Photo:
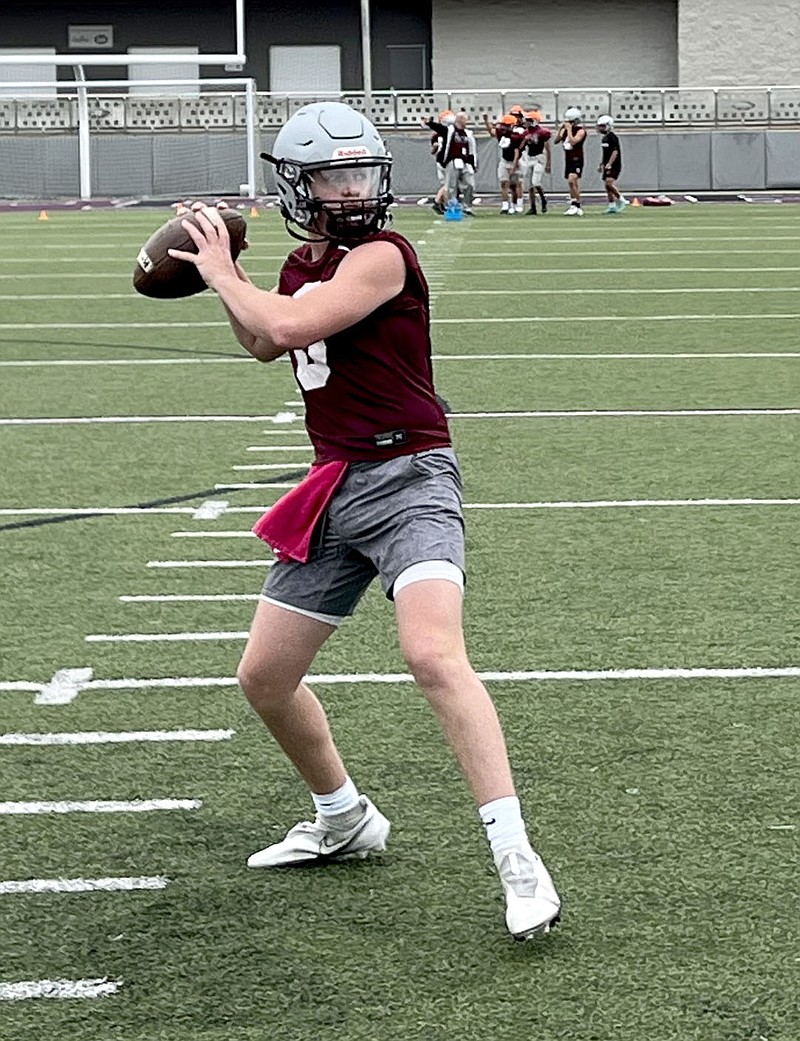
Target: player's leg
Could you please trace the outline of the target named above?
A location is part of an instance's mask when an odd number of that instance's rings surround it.
[[[460,178],[462,186],[464,206],[464,212],[470,216],[473,212],[473,205],[475,186],[475,171],[470,167],[466,165],[460,174]]]
[[[335,630],[335,626],[262,600],[258,605],[238,672],[239,683],[250,703],[313,792],[330,792],[345,782],[345,769],[333,741],[324,711],[312,691],[302,680],[318,651]]]
[[[424,564],[412,567],[395,582],[395,601],[401,649],[411,670],[434,711],[476,801],[506,897],[506,925],[514,937],[521,940],[548,929],[559,917],[560,901],[546,868],[530,845],[511,773],[504,736],[492,699],[468,660],[463,635],[461,586],[456,580],[460,573],[454,565],[451,579],[414,579],[413,572],[424,575]]]
[[[509,198],[510,192],[509,169],[509,165],[501,158],[498,163],[498,180],[501,197],[501,212],[506,213],[509,211]]]
[[[353,556],[320,553],[309,565],[277,564],[270,573],[252,625],[237,677],[248,699],[309,788],[317,814],[314,822],[302,822],[290,830],[285,839],[253,854],[248,861],[250,867],[274,867],[328,858],[361,857],[384,848],[390,825],[365,795],[361,795],[348,775],[333,740],[326,714],[313,692],[302,680],[320,648],[354,606],[375,572]]]

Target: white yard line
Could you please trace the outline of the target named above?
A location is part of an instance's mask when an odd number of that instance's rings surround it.
[[[175,531],[171,533],[171,537],[182,538],[253,538],[253,532],[249,529],[238,529],[236,530],[193,531]]]
[[[98,813],[117,813],[186,810],[199,809],[203,801],[195,799],[151,799],[149,800],[113,801],[92,800],[74,801],[50,801],[0,802],[0,815],[21,815],[62,814],[77,812]]]
[[[260,599],[258,594],[186,594],[182,595],[176,594],[156,594],[152,595],[121,595],[117,598],[124,603],[168,603],[191,602],[254,602]]]
[[[694,499],[656,499],[545,501],[522,503],[497,502],[493,503],[464,503],[464,509],[557,509],[613,507],[622,509],[642,506],[663,507],[687,507],[704,506],[727,507],[756,506],[793,506],[798,504],[799,499],[772,497],[767,498],[747,497],[731,498],[701,497]],[[138,508],[90,507],[37,507],[0,509],[0,516],[19,516],[100,515],[144,515],[152,513],[165,513],[181,514],[193,513],[191,509],[176,507],[155,510],[143,507]],[[269,507],[261,506],[229,507],[225,514],[263,514]],[[201,537],[203,533],[186,533]],[[207,537],[214,537],[215,533],[209,532]]]
[[[170,880],[165,876],[142,876],[142,877],[66,878],[37,879],[0,881],[0,895],[15,895],[53,893],[117,892],[125,892],[139,890],[155,890],[164,889]]]
[[[469,289],[449,290],[437,288],[431,295],[431,300],[443,296],[516,296],[590,295],[634,295],[639,296],[677,294],[702,294],[783,293],[800,292],[800,286],[780,286],[758,287],[749,286],[733,287],[694,287],[591,288],[569,288],[529,289],[525,288],[493,289],[482,288],[478,290]],[[65,300],[108,300],[119,299],[144,301],[148,298],[133,293],[83,294],[0,294],[0,301],[17,302],[44,300],[50,301]]]
[[[708,352],[612,352],[598,353],[580,352],[546,353],[542,352],[508,353],[432,354],[433,362],[448,361],[524,360],[531,361],[558,360],[573,361],[598,360],[705,360],[728,359],[775,359],[800,357],[800,351],[758,351]],[[35,367],[68,366],[77,367],[128,366],[218,364],[238,364],[254,362],[253,358],[185,359],[142,359],[66,360],[30,360],[0,361],[0,367],[13,367],[22,368]],[[245,450],[266,452],[291,451],[309,451],[309,443],[302,445],[280,446],[250,446]],[[305,429],[295,431],[284,431],[307,437]],[[264,433],[277,434],[281,431],[269,431]]]
[[[783,416],[800,414],[800,408],[773,408],[725,409],[626,410],[564,410],[489,412],[463,412],[453,413],[448,416],[449,420],[472,419],[538,418],[549,419],[599,418],[698,417],[747,416]]]
[[[590,670],[484,671],[477,674],[486,682],[573,682],[649,680],[750,679],[800,678],[800,666],[714,667],[637,668]],[[93,680],[87,689],[93,691],[122,691],[156,689],[226,688],[239,686],[237,677],[164,677],[144,679],[134,678]],[[401,684],[414,682],[413,675],[405,673],[367,673],[363,674],[320,674],[306,676],[307,682],[326,685],[371,683],[386,684]],[[0,692],[36,691],[42,685],[27,681],[0,681]]]
[[[800,317],[800,313],[739,313],[641,315],[570,315],[494,317],[433,318],[430,324],[489,324],[530,323],[559,323],[634,322],[698,321],[747,320],[795,320]]]
[[[439,290],[433,296],[468,296],[472,298],[479,296],[510,296],[515,298],[521,296],[600,295],[604,296],[623,295],[633,295],[638,296],[684,294],[712,294],[775,293],[800,292],[800,286],[782,287],[777,286],[763,287],[753,287],[749,286],[733,287],[719,287],[609,288],[570,288],[562,289],[552,288],[540,289],[512,288],[499,290],[483,288],[479,289]]]
[[[0,745],[21,746],[50,746],[140,743],[199,742],[217,742],[231,739],[236,731],[230,730],[199,730],[186,729],[169,731],[95,732],[90,731],[43,733],[14,733],[0,734]]]
[[[430,324],[457,324],[461,325],[521,322],[529,323],[631,321],[711,321],[734,320],[738,322],[749,320],[784,320],[800,318],[800,314],[792,312],[749,313],[740,311],[731,313],[644,315],[559,315],[546,316],[536,315],[506,317],[483,317],[433,318]],[[46,323],[0,323],[0,331],[91,329],[103,330],[112,329],[196,329],[229,327],[227,322],[212,321],[176,322],[164,322]]]
[[[649,352],[627,353],[586,353],[572,352],[568,353],[468,354],[433,354],[433,362],[453,361],[516,360],[536,361],[559,360],[573,361],[594,360],[700,360],[800,358],[800,351],[787,351],[785,352]]]
[[[33,999],[91,999],[109,996],[117,992],[122,984],[122,980],[111,981],[105,978],[73,980],[64,979],[9,982],[0,982],[0,1001],[13,1001]]]
[[[638,409],[616,410],[556,410],[481,412],[457,412],[448,414],[451,420],[480,418],[595,418],[622,417],[637,418],[655,416],[662,417],[705,416],[794,415],[800,413],[799,408],[718,408],[688,410],[679,409],[642,410]],[[118,424],[163,423],[210,423],[223,422],[238,423],[261,422],[268,417],[241,415],[220,415],[190,416],[163,415],[159,416],[125,416],[0,418],[0,426]],[[245,485],[220,483],[214,486],[219,489],[232,488],[264,487],[285,488],[294,487],[294,484]]]
[[[239,641],[246,640],[249,635],[249,631],[210,631],[206,632],[139,633],[119,634],[90,634],[85,637],[85,642],[104,643],[118,643],[191,642],[214,641]]]
[[[45,359],[0,361],[0,367],[10,368],[17,367],[76,367],[127,366],[150,365],[160,366],[167,365],[215,365],[244,364],[255,362],[254,358],[235,357],[217,358],[207,358],[189,357],[185,358],[102,359],[63,359],[49,360]]]
[[[288,489],[296,487],[298,482],[251,482],[239,483],[231,482],[215,484],[215,489],[224,490],[274,489]],[[280,469],[286,469],[283,465]]]
[[[304,465],[304,460],[295,460],[290,462],[259,464],[244,464],[234,465],[230,468],[235,471],[283,471]]]

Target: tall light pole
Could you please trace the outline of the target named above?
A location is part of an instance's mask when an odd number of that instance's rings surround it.
[[[363,90],[365,98],[365,106],[369,112],[372,105],[372,67],[371,44],[370,11],[370,5],[369,0],[361,0],[361,31],[362,53],[362,68]]]

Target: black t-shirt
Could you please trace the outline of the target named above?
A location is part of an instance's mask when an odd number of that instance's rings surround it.
[[[601,142],[602,150],[602,163],[604,167],[608,165],[612,155],[615,151],[617,154],[615,159],[613,165],[620,165],[621,161],[621,152],[619,138],[613,131],[608,131],[603,137]]]

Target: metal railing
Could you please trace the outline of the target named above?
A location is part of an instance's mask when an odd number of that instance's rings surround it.
[[[365,93],[307,94],[255,93],[256,126],[264,130],[278,129],[298,108],[311,101],[340,100],[365,113],[380,129],[419,129],[422,120],[444,109],[465,110],[479,123],[484,113],[494,117],[508,110],[513,103],[540,110],[546,123],[557,123],[568,107],[579,106],[587,123],[602,114],[613,114],[618,126],[628,129],[674,128],[800,127],[800,85],[729,88],[594,88],[554,89],[522,88],[498,90],[394,91]],[[205,89],[192,96],[164,92],[164,96],[140,96],[117,90],[95,88],[89,80],[85,85],[91,132],[151,132],[234,131],[246,128],[248,121],[245,97],[225,90],[224,80],[213,90]],[[74,84],[56,84],[52,98],[0,95],[0,134],[76,133],[81,121]]]

